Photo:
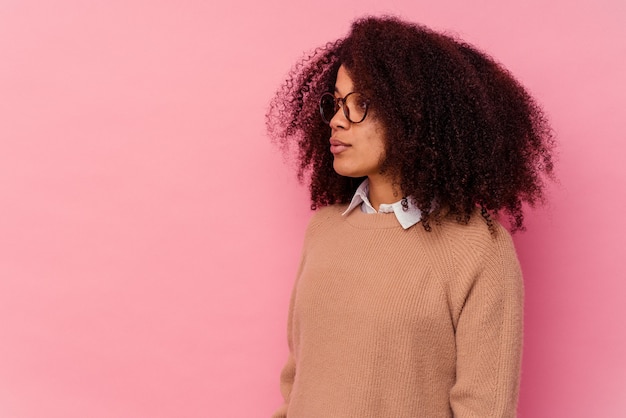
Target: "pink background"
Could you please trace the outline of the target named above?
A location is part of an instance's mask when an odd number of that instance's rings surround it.
[[[558,173],[561,182],[550,187],[550,204],[528,214],[528,232],[515,237],[526,280],[526,334],[519,417],[626,417],[626,131],[624,121],[626,114],[626,4],[623,0],[578,2],[536,0],[512,3],[499,1],[391,1],[384,8],[372,0],[315,1],[311,12],[294,1],[49,1],[1,0],[0,11],[0,418],[60,417],[268,417],[279,404],[278,376],[286,354],[286,310],[309,212],[306,193],[264,134],[264,113],[270,96],[302,53],[346,33],[352,19],[365,13],[388,12],[457,34],[487,50],[511,69],[545,106],[560,141]]]

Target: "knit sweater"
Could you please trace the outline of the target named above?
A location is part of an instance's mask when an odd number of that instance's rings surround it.
[[[515,417],[518,396],[522,334],[523,291],[521,273],[512,241],[507,231],[495,222],[495,234],[491,234],[480,214],[474,214],[467,225],[446,218],[427,232],[419,224],[405,231],[392,215],[366,214],[357,209],[342,217],[345,206],[336,205],[319,210],[312,218],[306,232],[302,257],[290,304],[288,326],[289,357],[281,375],[281,389],[285,402],[274,414],[273,418],[362,418]]]

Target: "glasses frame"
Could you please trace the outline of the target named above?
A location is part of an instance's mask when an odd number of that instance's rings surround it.
[[[340,97],[335,97],[331,92],[327,92],[322,94],[319,101],[319,109],[322,120],[327,124],[330,124],[331,121],[325,118],[322,104],[325,98],[331,98],[334,103],[334,109],[333,118],[337,111],[341,108],[347,120],[351,123],[356,124],[360,123],[364,121],[367,115],[369,109],[369,105],[370,101],[366,99],[364,102],[365,104],[365,109],[362,118],[357,121],[353,121],[350,117],[348,108],[345,103],[352,94],[361,94],[357,92],[351,92],[342,98]]]

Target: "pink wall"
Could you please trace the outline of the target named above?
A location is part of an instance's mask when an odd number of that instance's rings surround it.
[[[528,232],[515,237],[526,278],[527,297],[526,330],[520,417],[626,417],[626,325],[626,188],[625,139],[626,9],[622,0],[588,2],[581,6],[565,0],[516,2],[485,1],[394,1],[384,10],[373,0],[315,1],[315,10],[305,11],[293,1],[176,2],[172,1],[1,1],[0,12],[0,417],[242,417],[267,417],[279,403],[278,375],[286,354],[285,331],[287,303],[309,210],[305,193],[264,135],[264,109],[289,67],[306,50],[344,34],[353,18],[366,12],[388,11],[439,29],[452,30],[497,56],[534,92],[552,118],[560,142],[559,183],[551,188],[551,204],[528,214]]]

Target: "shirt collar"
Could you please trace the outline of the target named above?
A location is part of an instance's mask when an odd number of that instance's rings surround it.
[[[403,229],[407,229],[419,222],[421,219],[421,211],[412,203],[412,199],[407,198],[407,210],[403,209],[402,200],[396,202],[392,204],[381,204],[378,212],[374,208],[368,198],[369,190],[369,182],[366,178],[359,186],[346,210],[342,214],[343,217],[359,206],[363,212],[371,214],[377,213],[394,213],[398,221]]]

